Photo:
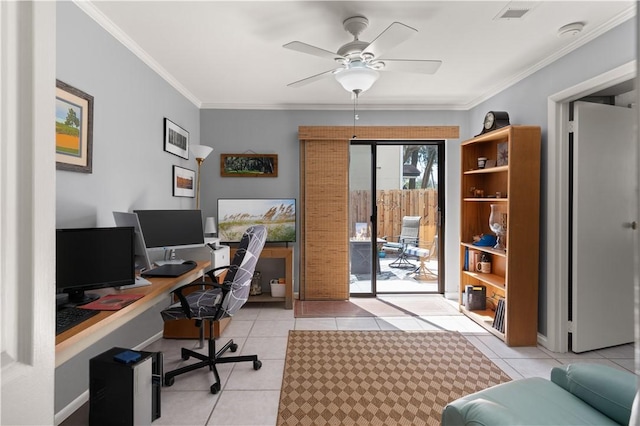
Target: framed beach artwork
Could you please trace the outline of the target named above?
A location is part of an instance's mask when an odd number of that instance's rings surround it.
[[[55,132],[56,154],[56,169],[87,173],[92,173],[93,123],[93,96],[59,80],[56,80]]]
[[[164,150],[185,159],[189,159],[189,132],[170,120],[166,118],[164,120]]]

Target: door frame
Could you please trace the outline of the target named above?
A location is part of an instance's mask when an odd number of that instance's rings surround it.
[[[2,370],[0,389],[2,396],[1,424],[51,424],[54,419],[55,359],[55,328],[51,319],[55,314],[55,218],[56,196],[55,141],[51,123],[55,121],[56,4],[52,2],[1,2],[0,7],[0,37],[4,41],[0,47],[0,63],[4,79],[0,82],[0,126],[3,136],[0,171],[4,180],[0,192],[0,251],[3,261],[0,267],[0,282],[2,319],[0,323],[2,338],[1,352]]]
[[[569,123],[569,103],[596,92],[636,77],[636,61],[634,60],[602,74],[549,96],[547,102],[548,111],[547,162],[547,181],[546,231],[541,234],[547,236],[546,247],[546,270],[547,292],[546,298],[547,314],[547,325],[546,336],[539,334],[537,341],[553,352],[567,352],[568,348],[570,327],[568,319],[568,303],[569,299],[568,288],[565,284],[571,267],[568,256],[569,246],[569,192],[568,169],[569,154],[568,145]]]

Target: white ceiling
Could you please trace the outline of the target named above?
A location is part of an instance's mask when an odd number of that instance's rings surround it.
[[[372,88],[360,96],[359,107],[373,109],[468,109],[635,15],[635,1],[378,1],[356,2],[290,1],[77,1],[78,5],[200,108],[310,109],[351,108],[351,96],[331,77],[300,88],[290,88],[287,84],[336,67],[333,61],[282,48],[285,43],[298,40],[333,52],[353,38],[342,27],[343,19],[360,14],[368,18],[370,25],[360,36],[360,40],[371,41],[395,20],[419,30],[417,34],[383,56],[393,59],[436,59],[444,62],[435,75],[421,75],[383,71]],[[562,38],[557,36],[558,28],[574,22],[584,22],[584,30],[577,36]],[[509,8],[532,8],[521,19],[496,19]]]

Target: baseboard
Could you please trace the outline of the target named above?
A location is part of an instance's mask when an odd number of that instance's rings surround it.
[[[457,301],[459,300],[459,296],[457,292],[445,292],[444,295],[445,298],[451,300]]]
[[[54,423],[56,426],[60,424],[66,420],[70,416],[79,409],[86,403],[89,401],[89,389],[81,394],[69,404],[57,413],[55,414],[54,419]]]
[[[548,342],[547,337],[539,333],[537,335],[537,343],[542,346],[546,348],[548,348],[547,343],[548,345]]]
[[[137,350],[141,350],[158,340],[160,340],[163,336],[163,332],[161,331],[154,335],[137,345],[132,349]]]

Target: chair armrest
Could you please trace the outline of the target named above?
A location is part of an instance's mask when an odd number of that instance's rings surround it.
[[[182,309],[186,316],[190,319],[192,318],[191,311],[188,301],[186,299],[184,292],[185,289],[193,287],[206,287],[217,288],[222,289],[223,293],[227,292],[226,286],[221,285],[216,282],[210,283],[202,282],[204,283],[192,283],[183,285],[170,292],[178,297]]]
[[[634,399],[637,389],[638,377],[633,373],[623,371],[603,364],[575,363],[553,368],[551,374],[551,381],[555,383],[612,419],[621,424],[628,424]]]
[[[229,269],[230,267],[230,265],[225,265],[227,266],[222,266],[211,269],[208,271],[206,273],[212,281],[212,282],[216,283],[220,283],[219,282],[217,278],[214,273],[216,271],[224,269]]]
[[[400,237],[398,241],[405,245],[415,245],[418,241],[419,239],[416,237]]]

